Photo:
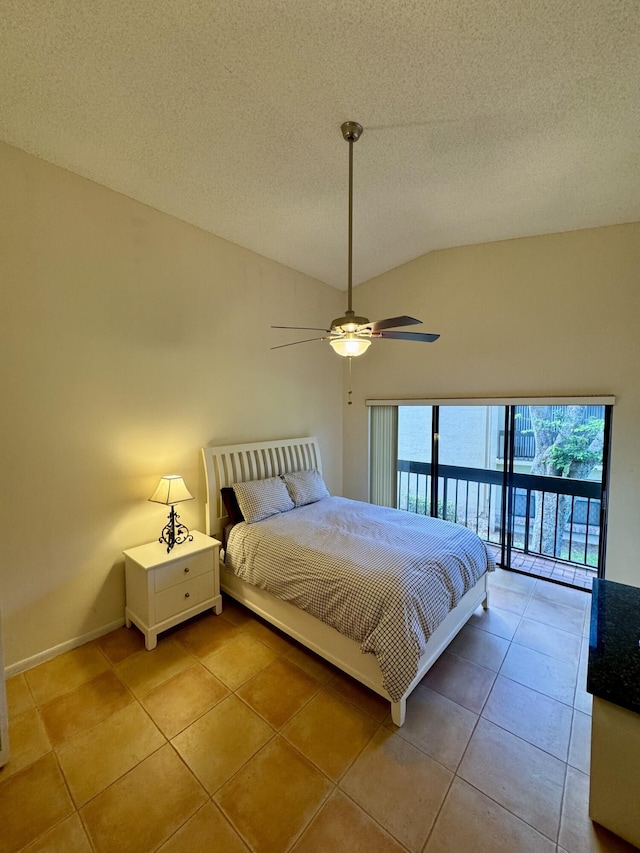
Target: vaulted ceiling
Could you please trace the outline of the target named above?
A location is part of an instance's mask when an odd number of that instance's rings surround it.
[[[0,33],[0,140],[340,288],[347,286],[347,148],[339,129],[344,120],[358,120],[366,130],[355,147],[354,280],[356,284],[432,250],[445,247],[640,220],[640,7],[637,0],[248,0],[137,0],[105,3],[70,0],[4,0]]]

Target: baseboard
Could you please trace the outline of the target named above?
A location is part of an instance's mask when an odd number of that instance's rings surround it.
[[[5,677],[8,678],[30,669],[34,667],[106,634],[124,625],[124,617],[92,631],[84,635],[71,639],[52,648],[43,651],[23,660],[10,665],[5,668]]]

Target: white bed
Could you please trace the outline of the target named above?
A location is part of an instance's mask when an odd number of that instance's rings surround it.
[[[406,699],[479,605],[488,606],[487,576],[486,571],[431,634],[418,664],[415,676],[400,698],[394,701],[383,685],[383,675],[375,655],[360,652],[360,644],[314,616],[290,603],[244,581],[221,564],[221,586],[224,591],[265,619],[391,702],[392,720],[400,727],[405,720]],[[220,538],[227,520],[220,489],[236,483],[269,478],[288,473],[311,469],[322,470],[319,446],[315,438],[307,437],[250,444],[203,448],[207,487],[206,528],[208,534]]]

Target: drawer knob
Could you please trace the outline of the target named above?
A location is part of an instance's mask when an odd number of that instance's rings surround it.
[[[190,596],[190,593],[188,592],[186,592],[184,597],[187,598],[191,597]]]
[[[189,567],[185,567],[184,570],[185,573],[189,573],[190,570]]]

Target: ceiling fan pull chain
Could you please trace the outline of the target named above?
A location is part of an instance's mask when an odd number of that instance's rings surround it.
[[[352,384],[351,380],[352,376],[352,357],[348,357],[348,375],[349,379],[348,384],[348,405],[351,406],[352,404]]]

